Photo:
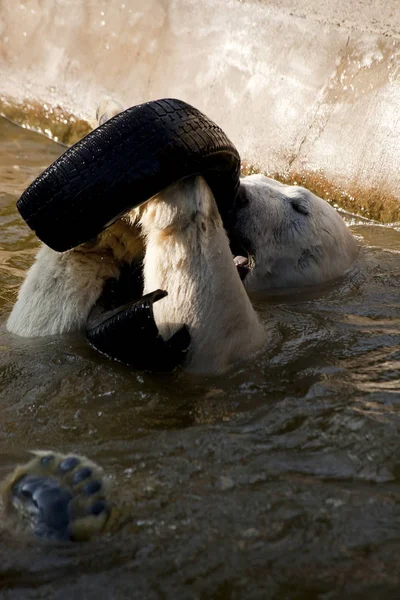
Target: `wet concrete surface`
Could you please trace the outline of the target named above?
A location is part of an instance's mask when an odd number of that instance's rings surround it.
[[[145,3],[134,0],[57,0],[21,0],[16,3],[3,3],[0,7],[0,108],[3,113],[67,142],[73,141],[85,132],[85,122],[92,119],[97,104],[104,94],[111,94],[127,106],[162,97],[178,97],[195,105],[216,121],[227,132],[245,160],[259,170],[292,181],[307,172],[307,184],[322,178],[330,189],[333,201],[359,214],[386,222],[400,221],[400,179],[398,167],[400,156],[400,18],[397,3],[366,0],[330,3],[313,0],[206,0],[200,4],[195,0],[150,0]]]
[[[7,333],[4,324],[26,270],[31,263],[38,243],[16,212],[15,201],[28,183],[64,149],[48,140],[0,119],[0,478],[27,459],[26,450],[39,448],[84,454],[99,462],[112,477],[115,503],[121,513],[114,526],[100,538],[84,544],[58,544],[23,538],[4,526],[0,532],[0,598],[7,600],[42,598],[215,600],[398,599],[400,536],[400,230],[355,219],[348,221],[363,248],[355,270],[340,282],[320,289],[254,298],[256,308],[271,333],[271,343],[263,352],[224,377],[198,378],[179,373],[161,377],[140,373],[99,357],[79,335],[26,340]]]

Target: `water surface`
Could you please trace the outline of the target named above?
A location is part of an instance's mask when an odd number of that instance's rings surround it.
[[[150,376],[106,360],[90,349],[79,335],[23,340],[5,331],[5,322],[23,278],[39,245],[14,208],[18,196],[34,177],[63,151],[63,147],[0,119],[0,477],[4,476],[33,447],[85,454],[102,464],[113,477],[115,500],[122,508],[123,519],[116,530],[91,543],[58,545],[35,540],[27,542],[6,531],[0,534],[0,597],[5,599],[38,598],[226,600],[289,599],[397,598],[400,582],[400,377],[400,231],[355,220],[349,224],[363,247],[355,270],[346,279],[319,290],[255,299],[256,308],[272,334],[272,344],[262,353],[224,377],[198,378],[186,375]]]

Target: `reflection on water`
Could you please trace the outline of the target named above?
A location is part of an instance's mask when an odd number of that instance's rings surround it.
[[[39,244],[15,211],[15,201],[29,182],[63,150],[60,146],[1,120],[0,125],[0,389],[0,477],[26,458],[26,448],[49,448],[86,454],[103,465],[114,479],[115,500],[123,507],[123,520],[117,531],[91,543],[59,546],[14,538],[8,533],[0,534],[0,587],[6,599],[36,598],[241,599],[276,599],[395,598],[399,588],[400,506],[400,233],[396,229],[360,223],[351,227],[364,246],[357,269],[345,280],[317,291],[254,299],[258,310],[273,333],[271,346],[266,351],[223,378],[198,378],[181,374],[152,377],[102,359],[78,335],[26,341],[6,333],[4,324],[18,288]]]

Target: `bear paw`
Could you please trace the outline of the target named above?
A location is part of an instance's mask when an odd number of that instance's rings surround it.
[[[31,532],[40,537],[59,540],[85,540],[102,531],[110,515],[110,507],[107,500],[110,484],[101,467],[84,457],[76,455],[66,455],[50,452],[36,451],[32,460],[25,465],[17,467],[12,474],[8,476],[1,486],[1,493],[6,519],[14,529]]]

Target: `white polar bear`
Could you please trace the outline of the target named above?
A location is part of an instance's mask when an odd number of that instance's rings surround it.
[[[358,253],[354,239],[341,218],[332,207],[303,188],[287,186],[260,175],[242,178],[239,203],[232,223],[225,232],[212,192],[202,177],[190,177],[175,184],[144,205],[131,211],[94,240],[67,252],[58,253],[43,245],[19,292],[17,301],[7,322],[8,330],[21,336],[31,337],[58,334],[84,329],[90,312],[101,294],[107,279],[118,278],[122,267],[143,260],[144,294],[160,288],[167,291],[169,295],[154,304],[154,318],[161,334],[165,339],[186,323],[191,337],[190,349],[184,367],[190,371],[211,373],[223,371],[233,364],[250,356],[263,345],[266,336],[244,288],[251,290],[310,285],[338,278],[350,268]],[[98,112],[98,122],[102,123],[122,110],[117,104],[107,102]],[[243,280],[242,284],[231,252],[248,255],[236,259]]]
[[[263,343],[265,334],[237,273],[229,246],[229,242],[211,190],[202,177],[193,177],[178,182],[98,236],[96,241],[64,253],[58,253],[44,246],[40,251],[20,290],[18,298],[7,324],[9,331],[24,336],[43,336],[82,329],[107,280],[118,276],[121,264],[137,261],[140,254],[142,239],[145,247],[143,262],[144,294],[160,288],[167,291],[169,295],[154,304],[154,317],[161,335],[167,339],[185,323],[192,339],[185,367],[194,372],[221,372],[232,364],[254,353]]]
[[[303,187],[286,185],[260,174],[242,178],[239,196],[233,222],[229,228],[229,235],[234,254],[244,253],[249,256],[247,272],[244,279],[244,283],[248,292],[276,288],[295,288],[319,284],[340,278],[353,266],[359,250],[354,238],[341,217],[329,204]]]

